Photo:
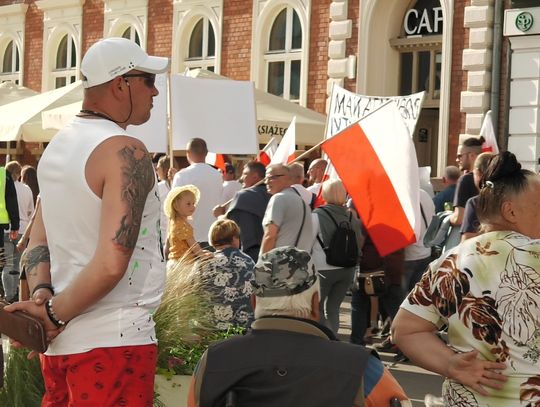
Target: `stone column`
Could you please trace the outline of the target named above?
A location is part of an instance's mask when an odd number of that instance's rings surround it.
[[[491,78],[493,31],[493,0],[471,0],[471,5],[465,8],[464,27],[469,28],[469,48],[463,51],[462,67],[467,73],[468,82],[466,91],[461,91],[461,112],[466,113],[465,134],[460,134],[460,143],[466,138],[479,135],[485,112],[489,110]]]
[[[330,6],[329,42],[328,51],[328,70],[327,93],[330,97],[332,87],[334,83],[340,86],[344,86],[344,80],[347,76],[347,68],[349,60],[346,54],[346,40],[352,37],[352,20],[348,19],[348,0],[333,0]],[[327,97],[327,111],[329,104],[329,100]]]

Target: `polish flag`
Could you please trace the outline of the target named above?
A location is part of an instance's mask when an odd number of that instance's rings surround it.
[[[499,154],[499,150],[495,134],[493,123],[491,110],[485,114],[482,126],[480,132],[480,136],[483,136],[485,141],[482,146],[482,152],[491,152],[495,154]]]
[[[415,242],[420,233],[419,177],[417,160],[414,145],[404,120],[394,102],[389,102],[359,121],[323,143],[321,147],[330,158],[337,173],[343,182],[355,205],[362,220],[380,255],[384,256]]]
[[[271,159],[270,164],[287,164],[294,161],[296,148],[295,141],[296,115],[291,122],[280,143],[275,153]]]
[[[224,173],[225,173],[225,161],[224,156],[223,154],[219,154],[208,152],[205,161],[206,163],[211,165],[219,169]]]
[[[259,152],[257,159],[257,161],[261,162],[265,167],[269,165],[273,156],[278,148],[278,144],[277,140],[273,137],[272,137],[265,147]]]

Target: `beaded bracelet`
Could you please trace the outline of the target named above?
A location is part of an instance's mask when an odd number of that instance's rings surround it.
[[[65,327],[64,326],[68,323],[59,319],[58,318],[54,312],[52,306],[52,298],[45,303],[45,305],[46,311],[49,318],[57,328]]]
[[[34,295],[37,290],[44,288],[50,290],[50,291],[54,296],[54,289],[52,285],[48,283],[43,283],[35,286],[32,292],[32,296]]]

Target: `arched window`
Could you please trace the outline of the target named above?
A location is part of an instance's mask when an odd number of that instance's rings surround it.
[[[196,68],[201,68],[213,71],[215,70],[216,42],[214,29],[208,18],[204,17],[198,20],[191,33],[189,40],[189,45],[187,58],[185,60],[185,65],[191,69]]]
[[[76,69],[77,57],[74,39],[70,35],[66,34],[60,41],[57,50],[55,68],[52,73],[55,80],[55,88],[63,87],[76,81]]]
[[[295,102],[300,102],[301,78],[302,50],[302,29],[299,17],[296,11],[291,7],[286,7],[278,13],[271,27],[267,48],[264,58],[266,63],[267,77],[266,83],[268,92],[285,98]]]
[[[17,84],[19,83],[20,61],[19,51],[17,46],[12,39],[8,43],[4,50],[2,57],[2,63],[1,65],[2,69],[0,73],[0,82],[12,81]]]
[[[130,40],[135,42],[136,43],[140,46],[141,44],[140,38],[138,33],[136,29],[132,27],[128,27],[123,33],[122,36],[123,38],[130,39]]]

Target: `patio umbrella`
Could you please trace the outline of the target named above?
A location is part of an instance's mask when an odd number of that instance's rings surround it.
[[[255,94],[257,117],[257,127],[260,143],[267,143],[271,137],[277,136],[280,140],[292,120],[296,115],[296,144],[303,145],[314,145],[323,140],[326,120],[326,116],[277,96],[255,89]],[[81,102],[62,106],[52,110],[43,111],[43,124],[45,128],[59,129],[69,122],[74,115],[80,110]],[[203,69],[195,69],[187,72],[186,76],[213,79],[228,79],[228,78]]]
[[[41,111],[71,103],[82,99],[82,82],[78,81],[65,87],[42,93],[0,106],[0,141],[10,141],[23,140],[29,142],[48,142],[56,134],[57,130],[43,130]]]
[[[4,82],[0,84],[0,106],[28,97],[36,95],[38,92],[32,90],[23,86],[16,84],[12,82]]]

